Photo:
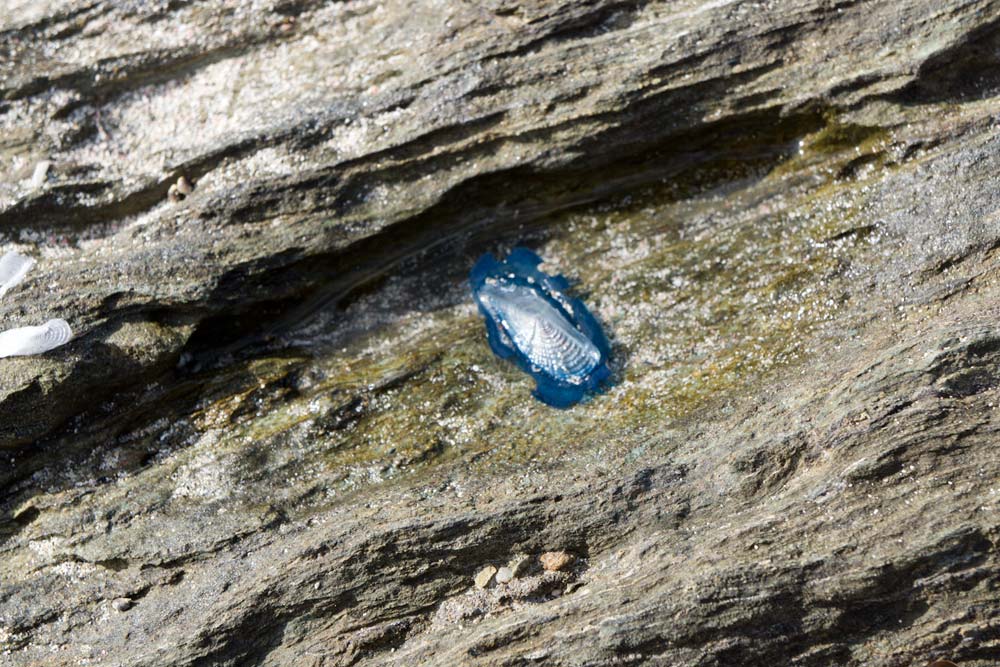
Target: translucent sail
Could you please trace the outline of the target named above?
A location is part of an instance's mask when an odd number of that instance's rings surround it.
[[[29,326],[0,332],[0,357],[22,356],[39,354],[49,351],[65,344],[72,338],[72,331],[68,323],[61,319],[53,319],[40,326]]]
[[[35,263],[35,260],[16,252],[11,251],[4,254],[0,259],[0,297],[2,297],[7,291],[21,282],[25,276]]]
[[[568,283],[561,275],[551,276],[538,269],[541,259],[529,250],[516,247],[504,261],[498,261],[490,255],[484,255],[473,268],[470,279],[473,295],[484,318],[490,346],[499,357],[513,361],[536,380],[535,397],[547,404],[562,408],[570,407],[608,382],[611,374],[607,364],[610,353],[610,346],[599,324],[580,299],[567,296]]]
[[[560,312],[534,290],[518,285],[493,285],[484,285],[479,294],[479,301],[495,317],[518,350],[540,369],[556,378],[577,384],[583,382],[589,374],[601,361],[601,354],[597,347]]]

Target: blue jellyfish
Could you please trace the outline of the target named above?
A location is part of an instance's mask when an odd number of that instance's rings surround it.
[[[568,282],[562,275],[550,276],[539,269],[542,259],[528,249],[517,247],[504,260],[499,262],[490,254],[483,255],[472,268],[469,279],[474,298],[485,321],[490,347],[500,358],[512,360],[536,381],[535,398],[557,408],[569,408],[589,393],[598,391],[611,377],[608,362],[611,347],[599,324],[580,299],[567,296]]]

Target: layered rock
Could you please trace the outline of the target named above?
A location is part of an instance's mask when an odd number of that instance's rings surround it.
[[[39,259],[28,279],[0,301],[4,329],[62,316],[79,335],[70,345],[46,356],[0,360],[4,492],[0,506],[0,647],[11,664],[694,664],[911,665],[940,657],[985,667],[998,650],[996,440],[1000,132],[996,123],[1000,6],[995,2],[786,2],[382,3],[306,2],[34,3],[14,6],[0,21],[0,230],[5,244]],[[617,382],[606,394],[564,413],[532,402],[528,381],[490,355],[463,281],[476,253],[525,242],[577,281],[614,338]],[[508,581],[476,587],[476,574],[526,558]],[[573,558],[563,569],[543,570],[538,555],[557,550]]]

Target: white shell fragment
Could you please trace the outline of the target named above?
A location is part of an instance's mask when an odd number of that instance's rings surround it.
[[[52,163],[46,159],[37,163],[34,169],[30,182],[32,188],[37,189],[41,187],[46,183],[49,171]]]
[[[40,326],[30,326],[13,329],[0,333],[0,357],[22,356],[40,354],[56,348],[68,342],[72,337],[72,331],[68,323],[62,319],[53,319]]]
[[[2,297],[7,291],[21,282],[27,273],[35,263],[34,259],[13,251],[4,254],[0,260],[0,297]]]

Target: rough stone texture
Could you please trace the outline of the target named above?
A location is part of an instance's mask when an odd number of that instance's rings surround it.
[[[915,665],[946,658],[963,667],[993,665],[1000,651],[998,443],[1000,387],[1000,1],[615,2],[134,1],[7,2],[0,32],[0,241],[40,260],[25,282],[0,299],[4,329],[63,316],[79,335],[70,345],[44,357],[0,360],[0,656],[10,665],[631,665]],[[564,413],[531,402],[527,381],[489,355],[462,280],[475,254],[522,240],[576,277],[613,335],[618,383],[605,395]],[[478,591],[472,578],[486,566],[553,551],[575,557],[564,571],[529,570],[503,586]],[[181,175],[194,189],[176,197]]]

